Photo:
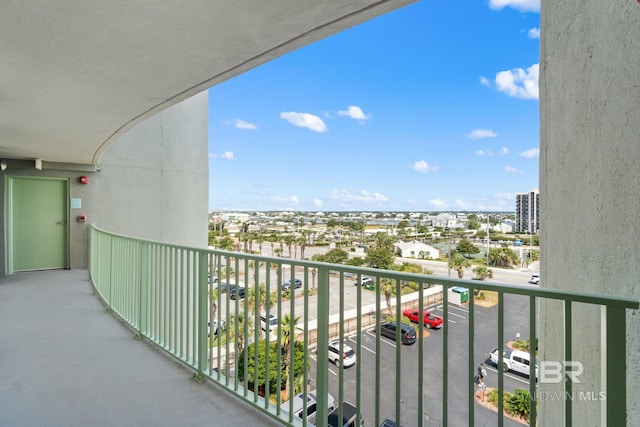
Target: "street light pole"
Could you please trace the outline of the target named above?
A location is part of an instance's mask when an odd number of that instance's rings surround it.
[[[489,266],[489,261],[490,243],[490,236],[489,238],[490,231],[489,229],[490,225],[489,220],[489,216],[487,213],[487,225],[486,230],[487,250],[487,257],[486,264],[488,268]]]

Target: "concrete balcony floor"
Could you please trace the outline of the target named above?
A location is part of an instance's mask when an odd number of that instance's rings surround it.
[[[272,420],[209,382],[197,383],[190,379],[193,372],[148,343],[136,341],[132,330],[106,311],[93,289],[87,270],[51,270],[15,274],[0,279],[0,425],[7,426],[252,426],[278,425]]]

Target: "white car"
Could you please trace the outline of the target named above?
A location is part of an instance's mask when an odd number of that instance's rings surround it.
[[[540,280],[540,275],[538,274],[533,274],[529,282],[530,284],[534,284],[538,285]]]
[[[260,317],[261,328],[263,331],[267,331],[267,324],[269,327],[269,331],[275,331],[277,330],[277,326],[279,322],[277,317],[271,314],[270,313],[267,317],[267,314],[261,314]]]
[[[340,349],[340,340],[334,340],[328,343],[328,359],[333,362],[336,366],[340,366],[340,360],[342,360],[343,366],[346,368],[352,366],[356,363],[356,352],[349,346],[343,343],[343,353],[341,356]]]

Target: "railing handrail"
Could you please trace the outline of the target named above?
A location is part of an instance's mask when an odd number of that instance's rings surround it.
[[[387,273],[400,280],[438,284],[448,288],[453,287],[464,287],[472,290],[476,289],[559,300],[569,300],[582,303],[602,305],[621,308],[640,309],[640,301],[629,297],[590,293],[528,285],[515,285],[486,281],[482,281],[413,273],[402,272],[336,264],[314,261],[293,259],[252,254],[240,252],[180,245],[139,238],[104,230],[92,224],[92,228],[103,233],[140,242],[161,245],[169,248],[184,249],[231,257],[239,257],[280,264],[290,264],[302,267],[316,268],[321,267],[328,267],[333,271],[337,271],[354,274],[383,276]],[[507,269],[503,269],[507,271],[514,271]]]

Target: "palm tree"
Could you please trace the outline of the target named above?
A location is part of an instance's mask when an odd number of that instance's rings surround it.
[[[462,279],[464,275],[464,269],[470,267],[471,265],[470,261],[460,254],[458,253],[454,253],[449,260],[449,267],[455,270],[458,274],[458,278]]]
[[[284,354],[284,358],[283,362],[285,371],[286,380],[285,389],[285,393],[287,397],[290,395],[290,368],[291,358],[290,356],[291,342],[296,340],[295,334],[297,321],[298,322],[301,317],[290,318],[292,317],[287,312],[283,316],[281,321],[282,325],[281,329],[282,343],[282,350]]]
[[[384,279],[384,278],[380,280],[380,290],[384,293],[388,309],[389,315],[393,314],[391,307],[391,298],[395,289],[395,284],[393,280],[389,279]]]
[[[479,266],[475,268],[474,267],[473,271],[477,280],[484,280],[493,278],[493,274],[492,270],[485,266]]]
[[[232,324],[228,327],[234,328],[232,330],[237,349],[237,354],[241,354],[244,348],[244,339],[245,337],[244,333],[245,323],[248,329],[252,329],[252,319],[243,312],[238,312],[229,319]]]
[[[296,241],[295,237],[291,235],[288,235],[284,237],[284,244],[285,242],[288,248],[289,258],[293,258],[292,257],[292,246]],[[294,259],[295,257],[295,256],[293,257]]]

